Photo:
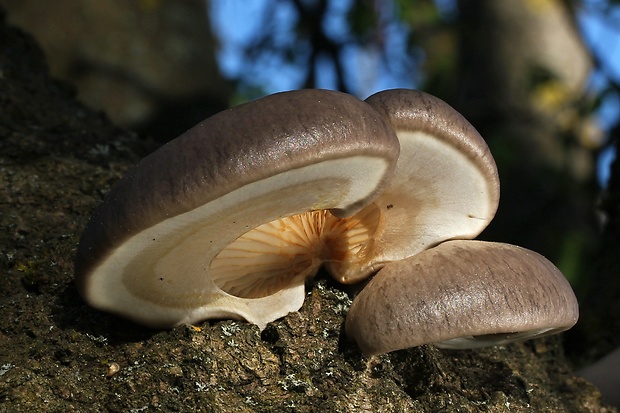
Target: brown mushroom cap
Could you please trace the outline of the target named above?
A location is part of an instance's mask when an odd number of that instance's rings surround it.
[[[346,332],[348,337],[356,341],[365,354],[379,354],[420,345],[433,343],[444,348],[473,348],[506,343],[564,331],[574,325],[578,318],[578,304],[569,283],[555,266],[539,254],[513,245],[476,241],[456,240],[446,242],[407,259],[387,265],[371,280],[354,300],[346,319]]]
[[[485,142],[472,125],[454,109],[440,99],[420,91],[400,89],[382,91],[365,100],[389,121],[396,132],[401,148],[397,166],[389,185],[369,208],[376,208],[381,218],[381,223],[374,234],[372,243],[368,243],[360,253],[343,262],[327,263],[328,268],[340,282],[351,283],[364,279],[387,263],[407,258],[448,239],[473,239],[485,228],[495,215],[499,200],[499,179],[495,163]]]
[[[400,150],[392,128],[366,103],[342,93],[320,90],[305,90],[272,95],[213,116],[145,158],[114,187],[94,213],[82,236],[76,258],[76,281],[81,295],[94,307],[121,315],[150,326],[165,327],[217,317],[243,318],[261,326],[300,307],[304,296],[304,279],[316,270],[314,262],[307,268],[295,268],[274,280],[258,280],[250,288],[268,287],[268,293],[238,297],[223,291],[211,277],[211,261],[224,247],[252,229],[269,222],[309,211],[330,210],[339,217],[352,214],[369,203],[382,190],[393,171]]]

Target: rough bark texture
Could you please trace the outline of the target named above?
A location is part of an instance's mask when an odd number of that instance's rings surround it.
[[[261,334],[255,326],[233,321],[206,322],[197,327],[180,327],[170,331],[152,331],[86,307],[75,291],[72,260],[80,234],[92,209],[126,169],[151,148],[75,101],[69,88],[50,79],[41,52],[28,36],[1,23],[0,31],[0,291],[0,412],[73,412],[98,411],[125,412],[151,411],[260,412],[402,412],[479,412],[614,412],[601,405],[597,390],[571,372],[563,356],[559,338],[476,351],[449,352],[426,346],[379,357],[366,358],[343,335],[343,321],[350,301],[347,295],[328,281],[320,280],[309,285],[306,302],[301,310],[269,325]],[[112,375],[111,363],[117,363],[121,370]]]

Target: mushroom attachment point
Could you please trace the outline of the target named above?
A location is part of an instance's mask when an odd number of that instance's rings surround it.
[[[263,328],[267,323],[299,309],[304,301],[304,280],[314,275],[323,261],[337,262],[361,251],[379,225],[377,209],[370,204],[385,188],[395,168],[399,152],[399,142],[389,122],[366,103],[346,94],[322,90],[304,90],[275,94],[220,113],[206,120],[144,159],[113,187],[91,218],[80,240],[75,263],[76,282],[81,295],[93,307],[123,316],[151,327],[166,328],[213,318],[245,319]]]
[[[397,165],[389,185],[373,203],[380,211],[382,224],[375,233],[372,245],[367,245],[364,254],[359,254],[346,261],[346,267],[337,262],[338,270],[327,266],[339,281],[347,283],[363,280],[386,264],[409,257],[447,240],[454,239],[473,239],[487,226],[494,216],[499,202],[499,178],[494,160],[485,141],[471,124],[454,109],[442,100],[420,91],[401,89],[381,91],[365,100],[391,124],[399,140],[400,153]]]
[[[553,264],[539,254],[514,245],[466,240],[455,240],[446,242],[407,259],[386,265],[364,288],[354,300],[346,319],[346,334],[357,343],[365,354],[374,355],[426,344],[434,344],[441,348],[454,349],[475,348],[509,343],[567,330],[578,321],[578,303],[567,280]]]

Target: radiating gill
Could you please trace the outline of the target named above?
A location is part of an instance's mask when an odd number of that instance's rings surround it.
[[[347,284],[360,282],[369,277],[369,272],[360,272],[360,268],[364,267],[362,263],[369,261],[369,256],[373,253],[375,236],[380,231],[383,224],[383,217],[379,208],[374,203],[367,206],[351,217],[339,220],[335,218],[326,222],[324,229],[325,238],[330,251],[329,255],[324,259],[324,263],[331,276],[339,282]]]
[[[211,262],[210,274],[215,284],[224,291],[235,296],[247,298],[259,298],[273,294],[293,284],[298,284],[299,280],[314,276],[323,262],[330,262],[330,270],[338,272],[339,263],[345,264],[347,260],[357,260],[368,251],[367,247],[380,222],[380,213],[378,208],[372,204],[351,217],[342,219],[337,218],[327,211],[314,211],[283,218],[262,225],[242,235],[220,252]]]

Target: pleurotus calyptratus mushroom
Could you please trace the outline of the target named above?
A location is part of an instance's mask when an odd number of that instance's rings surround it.
[[[373,243],[366,246],[365,254],[356,256],[339,265],[349,267],[337,278],[342,282],[364,279],[387,263],[407,258],[448,239],[473,239],[487,226],[494,216],[499,202],[499,179],[495,163],[486,143],[472,125],[453,108],[441,100],[421,91],[395,89],[377,93],[365,100],[391,123],[400,142],[400,153],[397,166],[389,185],[372,204],[381,210],[382,224],[373,237]]]
[[[409,258],[386,265],[364,288],[354,300],[346,319],[346,334],[357,343],[365,354],[374,355],[431,343],[443,348],[462,349],[499,345],[567,330],[578,321],[578,304],[569,283],[555,266],[539,254],[513,245],[467,240],[455,240],[446,242]]]
[[[500,194],[496,166],[483,139],[462,116],[442,101],[424,93],[410,90],[394,90],[377,93],[364,102],[339,92],[306,90],[273,95],[215,115],[144,159],[113,188],[91,218],[83,234],[76,258],[76,281],[81,295],[93,306],[149,326],[163,328],[215,318],[244,319],[261,327],[301,307],[304,299],[304,283],[323,264],[335,279],[346,284],[362,281],[386,266],[377,276],[378,280],[425,251],[452,239],[473,239],[486,227],[495,214]],[[365,331],[364,322],[347,321],[347,332],[365,348],[356,331]],[[401,282],[416,282],[405,277]]]
[[[321,90],[303,90],[272,95],[218,114],[206,120],[144,159],[113,187],[91,218],[81,238],[75,262],[76,281],[80,293],[93,307],[123,316],[148,326],[164,328],[211,318],[245,319],[263,328],[267,323],[301,308],[304,297],[304,280],[316,272],[322,261],[340,259],[342,248],[357,249],[357,244],[368,238],[377,222],[366,225],[363,216],[350,220],[335,218],[351,215],[369,203],[383,190],[394,170],[399,151],[398,141],[388,123],[366,103],[346,94]],[[348,237],[330,236],[347,231]]]
[[[315,217],[305,216],[305,220],[312,219],[311,225],[328,228],[331,252],[322,261],[334,279],[342,283],[351,284],[364,280],[387,263],[408,257],[448,239],[468,239],[476,237],[488,224],[495,214],[499,200],[499,179],[494,161],[485,142],[472,125],[450,106],[439,99],[420,91],[395,89],[377,93],[366,100],[393,127],[400,144],[400,152],[396,168],[390,178],[389,185],[383,189],[375,200],[345,221],[330,216],[325,223],[318,224]],[[238,262],[242,259],[234,251],[249,250],[248,243],[254,245],[263,230],[273,234],[273,226],[289,225],[285,219],[265,225],[242,236],[227,248],[226,252],[217,256]],[[248,268],[257,257],[246,255]],[[288,236],[293,244],[296,234],[293,230]],[[267,251],[260,249],[256,254],[264,256]],[[244,283],[242,277],[236,277],[235,282]],[[216,259],[215,268],[221,264]],[[323,220],[323,213],[316,215]]]

